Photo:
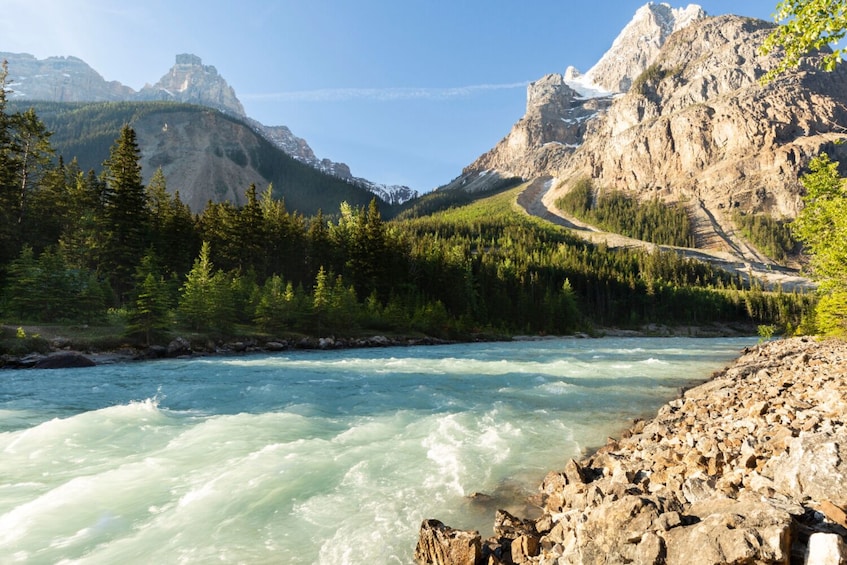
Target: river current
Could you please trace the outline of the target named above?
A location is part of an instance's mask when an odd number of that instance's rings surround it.
[[[634,418],[651,416],[660,405],[725,365],[755,339],[605,338],[569,339],[338,351],[307,351],[104,365],[92,369],[0,371],[0,563],[110,564],[159,563],[410,564],[421,520],[436,517],[451,526],[490,534],[496,507],[518,508],[548,472],[619,434]]]

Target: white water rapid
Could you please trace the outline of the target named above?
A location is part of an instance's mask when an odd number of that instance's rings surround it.
[[[519,508],[549,470],[562,468],[568,459],[604,443],[607,436],[619,434],[635,417],[651,416],[660,405],[723,366],[754,339],[608,338],[549,340],[420,347],[273,354],[105,365],[90,369],[0,371],[0,563],[130,564],[160,563],[410,564],[421,520],[431,518],[490,536],[495,508]],[[468,497],[475,492],[487,493],[480,503]]]

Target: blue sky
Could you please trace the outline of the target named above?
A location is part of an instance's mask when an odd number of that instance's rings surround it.
[[[518,0],[238,0],[0,0],[0,51],[27,52],[40,58],[69,54],[83,59],[106,79],[119,81],[135,89],[156,81],[170,69],[177,53],[194,53],[218,70],[235,90],[248,115],[268,125],[286,125],[311,145],[317,156],[348,163],[354,175],[389,184],[404,184],[424,192],[450,181],[470,162],[497,143],[524,113],[526,83],[573,65],[583,72],[595,63],[643,2],[616,0],[572,1]],[[736,13],[770,20],[777,0],[705,0],[698,3],[710,14]],[[687,3],[669,2],[674,7],[684,7]]]

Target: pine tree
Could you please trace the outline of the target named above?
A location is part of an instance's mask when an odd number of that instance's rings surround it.
[[[316,276],[313,290],[312,311],[315,318],[317,331],[320,336],[331,305],[332,296],[331,281],[323,266],[321,266]]]
[[[179,303],[179,311],[184,320],[196,329],[205,329],[211,327],[213,314],[211,305],[213,292],[212,288],[213,266],[210,258],[211,250],[209,242],[203,242],[199,256],[195,261],[193,267],[187,275],[185,282],[181,288],[181,293]]]
[[[101,182],[92,174],[86,175],[78,171],[70,177],[66,187],[67,193],[65,205],[66,210],[63,227],[58,243],[63,255],[70,266],[78,268],[97,270],[102,252],[103,204],[101,197]]]
[[[18,199],[17,206],[17,223],[21,225],[27,214],[28,201],[38,186],[39,181],[49,166],[54,152],[49,141],[51,133],[36,115],[34,109],[30,108],[26,111],[12,116],[12,120],[14,135],[13,143],[17,156],[16,162],[17,172]]]
[[[163,269],[173,277],[182,278],[189,271],[201,245],[196,228],[196,219],[188,205],[181,200],[179,191],[175,191],[170,200],[168,211],[160,238],[162,249],[160,253],[163,259]]]
[[[257,196],[255,184],[251,184],[246,192],[246,203],[238,212],[238,225],[235,233],[239,250],[239,266],[242,271],[253,269],[262,279],[266,274],[265,234],[262,209]]]
[[[310,220],[308,231],[308,244],[307,263],[311,273],[317,273],[319,269],[332,264],[333,256],[334,255],[330,239],[328,225],[321,210],[318,211],[317,215]]]
[[[181,201],[179,191],[175,191],[173,195],[168,194],[166,179],[160,167],[155,171],[146,188],[148,206],[150,217],[150,241],[159,259],[163,275],[167,278],[182,278],[189,271],[198,252],[200,243],[197,239],[194,217],[188,206]]]
[[[182,286],[178,309],[183,319],[194,329],[202,331],[215,331],[226,332],[230,330],[234,322],[235,313],[232,306],[232,293],[229,279],[222,271],[215,272],[210,258],[211,254],[211,248],[208,242],[204,242],[201,247],[200,253]]]
[[[256,309],[256,314],[255,321],[262,330],[271,332],[283,330],[286,326],[288,302],[286,298],[287,291],[291,287],[285,285],[283,279],[278,275],[271,275],[266,281],[261,293]]]
[[[167,284],[158,265],[154,252],[151,248],[145,255],[136,272],[136,295],[129,319],[129,333],[142,336],[145,345],[151,345],[154,338],[166,332],[169,328],[171,303]]]
[[[0,268],[17,257],[20,247],[20,239],[18,230],[16,210],[16,193],[14,175],[14,155],[11,142],[11,117],[6,112],[6,83],[8,72],[7,62],[4,60],[0,66]]]
[[[386,262],[389,251],[386,239],[386,231],[375,199],[372,199],[367,210],[359,213],[353,229],[348,262],[351,268],[354,286],[369,294],[371,290],[377,290],[380,297],[387,298],[389,282],[387,275]]]
[[[104,177],[106,184],[104,218],[104,267],[109,276],[119,304],[124,304],[129,300],[135,271],[149,243],[149,216],[145,188],[142,182],[142,172],[140,162],[140,150],[136,140],[135,130],[125,124],[111,150],[109,159],[104,163]]]

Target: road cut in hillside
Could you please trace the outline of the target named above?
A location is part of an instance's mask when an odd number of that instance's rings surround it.
[[[628,247],[636,247],[651,250],[659,249],[678,253],[686,257],[710,263],[745,280],[758,280],[765,288],[772,289],[779,287],[786,291],[802,291],[815,289],[816,285],[809,279],[803,276],[796,270],[783,267],[767,260],[748,245],[744,245],[744,256],[725,251],[659,245],[600,230],[596,227],[580,221],[558,209],[550,199],[549,195],[553,180],[548,177],[534,180],[518,195],[517,204],[529,214],[569,229],[581,238],[596,244],[602,243],[611,248]]]

